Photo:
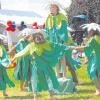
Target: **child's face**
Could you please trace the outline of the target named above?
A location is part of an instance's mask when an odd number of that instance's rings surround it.
[[[29,42],[32,42],[33,40],[33,36],[31,34],[28,39]]]
[[[58,13],[58,9],[57,5],[55,5],[51,4],[50,7],[50,11],[52,15],[56,15]]]
[[[24,35],[22,37],[24,40],[28,40],[29,36],[30,35]]]
[[[25,35],[24,38],[26,41],[29,37],[29,35]]]
[[[43,43],[45,41],[44,36],[40,33],[36,34],[34,37],[34,41],[36,44]]]
[[[92,30],[88,32],[88,38],[90,38],[94,36],[94,31]]]

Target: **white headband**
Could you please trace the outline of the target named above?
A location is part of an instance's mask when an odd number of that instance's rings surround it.
[[[81,25],[82,29],[87,29],[88,32],[92,30],[96,31],[96,30],[100,32],[100,25],[95,23],[89,23],[91,24],[87,24]]]
[[[18,36],[20,37],[26,35],[27,35],[27,36],[32,34],[33,33],[33,29],[27,28],[25,28],[25,29],[21,31],[21,32]]]

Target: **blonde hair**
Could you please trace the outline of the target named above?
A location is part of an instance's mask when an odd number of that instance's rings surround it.
[[[56,6],[57,10],[58,13],[60,9],[59,8],[58,4],[54,3],[52,3],[51,2],[50,7],[52,6]]]

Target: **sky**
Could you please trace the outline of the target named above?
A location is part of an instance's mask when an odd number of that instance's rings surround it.
[[[9,9],[13,10],[11,9],[16,10],[23,10],[34,11],[40,14],[40,15],[44,15],[45,16],[47,12],[48,8],[47,10],[47,7],[49,3],[50,2],[55,1],[53,0],[1,0],[2,8],[5,9]],[[71,2],[71,0],[55,0],[56,1],[60,3],[61,4],[63,5],[61,6],[69,6]]]
[[[66,7],[67,6],[68,8],[71,3],[71,0],[0,0],[1,1],[1,5],[2,9],[18,10],[27,11],[33,11],[44,17],[46,17],[48,15],[49,11],[49,10],[48,6],[50,2],[55,1],[59,2],[62,6],[62,7]],[[63,9],[62,12],[64,13]]]

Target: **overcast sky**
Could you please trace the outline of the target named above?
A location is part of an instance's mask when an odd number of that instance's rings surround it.
[[[6,9],[17,10],[23,10],[34,11],[40,14],[41,15],[45,15],[43,16],[47,15],[47,8],[46,8],[50,1],[54,1],[52,0],[1,0],[2,9]],[[71,2],[71,0],[56,0],[54,0],[58,2],[59,1],[59,4],[60,2],[63,6],[67,5],[65,6],[69,6]]]
[[[40,22],[40,24],[44,22],[46,17],[47,17],[47,16],[49,12],[49,8],[48,10],[49,7],[48,6],[50,2],[51,1],[55,1],[53,0],[0,0],[1,2],[1,8],[3,9],[16,10],[29,11],[33,11],[42,16],[44,18],[39,20],[38,18],[37,20],[33,18],[24,18],[26,17],[22,18],[18,17],[16,18],[16,16],[5,16],[1,15],[3,16],[0,15],[0,19],[7,21],[8,19],[11,20],[15,20],[15,18],[17,23],[18,22],[19,24],[20,20],[23,20],[27,22],[28,23],[29,22],[30,23],[34,20],[38,21],[39,24]],[[54,0],[58,2],[59,1],[60,4],[64,7],[69,6],[71,2],[71,0],[56,0]],[[64,11],[63,12],[64,14]]]

